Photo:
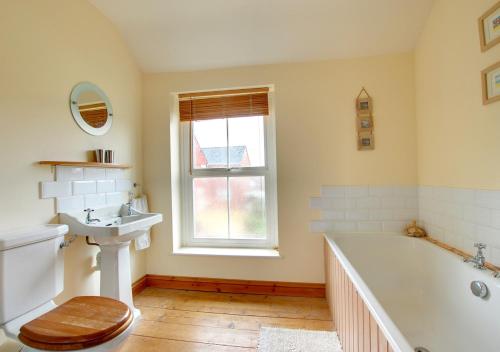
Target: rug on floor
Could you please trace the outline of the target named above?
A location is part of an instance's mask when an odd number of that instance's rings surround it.
[[[324,331],[314,331],[295,329],[289,329],[262,327],[260,330],[258,349],[259,352],[342,352],[342,348],[336,332]]]

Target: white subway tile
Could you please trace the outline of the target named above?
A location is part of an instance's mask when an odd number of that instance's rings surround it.
[[[84,209],[84,200],[83,196],[74,196],[70,197],[62,197],[56,198],[56,204],[57,212],[60,213],[72,212],[79,211],[83,211]]]
[[[347,187],[341,186],[322,186],[321,189],[321,196],[324,197],[332,197],[336,198],[341,197],[345,197],[345,188]]]
[[[122,179],[117,179],[115,182],[115,190],[118,192],[127,192],[133,189],[133,186],[131,181],[130,180]]]
[[[491,209],[486,208],[482,208],[474,206],[464,206],[464,220],[472,222],[479,225],[487,226],[491,225],[492,220]]]
[[[79,167],[60,166],[56,166],[56,181],[67,181],[82,180],[83,178],[83,168]]]
[[[394,221],[384,221],[383,224],[383,231],[386,232],[394,232],[401,233],[403,232],[406,225],[407,225],[406,222]]]
[[[418,198],[416,197],[410,197],[406,199],[406,205],[405,203],[406,208],[413,209],[417,209],[419,206]]]
[[[397,186],[395,187],[394,188],[394,194],[395,196],[406,197],[417,197],[418,193],[417,187],[413,186]]]
[[[84,168],[84,179],[87,180],[95,180],[104,179],[106,178],[105,169],[101,168]]]
[[[105,169],[106,179],[123,179],[124,177],[124,172],[122,169],[112,168],[107,168]]]
[[[477,190],[475,194],[477,196],[476,197],[475,201],[478,206],[487,208],[500,209],[500,191],[492,190]]]
[[[41,198],[47,198],[64,197],[71,196],[72,194],[71,182],[67,181],[57,181],[55,182],[51,181],[49,182],[41,182]]]
[[[333,231],[338,232],[354,232],[357,230],[357,226],[356,222],[339,222],[341,221],[333,223]]]
[[[346,189],[346,197],[363,197],[368,196],[369,192],[369,187],[367,186],[347,186]]]
[[[496,209],[491,211],[492,219],[492,226],[496,228],[500,229],[500,210],[496,210]]]
[[[315,220],[310,223],[310,232],[315,233],[322,233],[333,230],[333,223],[328,221],[320,220]]]
[[[380,198],[376,197],[362,197],[356,199],[356,207],[360,209],[371,209],[378,208],[382,205],[381,204]]]
[[[469,222],[459,219],[455,219],[453,223],[452,228],[451,230],[458,235],[462,237],[475,237],[476,233],[476,227],[473,223]]]
[[[418,218],[418,213],[416,209],[394,209],[393,212],[393,219],[395,220],[408,222],[412,220],[417,220]]]
[[[369,186],[369,195],[372,196],[381,197],[386,196],[390,196],[394,195],[394,187],[388,186]]]
[[[458,219],[462,219],[464,214],[463,205],[462,205],[458,203],[450,202],[444,202],[442,205],[442,213],[445,215]]]
[[[382,199],[382,208],[389,209],[396,209],[405,208],[406,204],[406,199],[401,197],[385,197],[383,198]]]
[[[86,194],[84,198],[85,202],[85,208],[89,208],[93,209],[107,205],[106,204],[106,195],[104,194],[88,194],[87,196]]]
[[[393,214],[393,210],[383,209],[374,209],[370,210],[370,220],[393,220],[394,218]]]
[[[321,214],[322,219],[329,220],[344,220],[345,218],[345,212],[340,210],[326,210],[321,212],[322,216]]]
[[[97,183],[97,193],[108,193],[115,192],[115,180],[98,180]]]
[[[124,203],[124,196],[122,193],[118,192],[113,192],[115,193],[106,193],[106,204],[109,205],[119,205]]]
[[[478,225],[476,227],[476,238],[478,242],[486,243],[487,245],[492,246],[496,246],[500,247],[500,230],[490,227]]]
[[[363,222],[358,222],[358,231],[363,232],[381,232],[383,229],[382,222],[369,222],[361,221]]]
[[[73,181],[73,194],[76,195],[87,194],[96,193],[97,191],[96,185],[96,181]]]
[[[346,220],[357,220],[359,221],[366,220],[364,221],[369,220],[369,210],[348,210],[345,212],[346,218]]]
[[[487,261],[491,262],[493,265],[500,266],[500,247],[498,247],[492,246],[490,249],[490,258],[487,258]]]
[[[472,204],[475,198],[475,194],[474,190],[470,189],[452,188],[452,201],[462,204],[462,205],[467,204]]]

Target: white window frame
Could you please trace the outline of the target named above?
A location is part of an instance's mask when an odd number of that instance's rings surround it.
[[[191,153],[192,134],[190,130],[190,123],[181,123],[180,130],[181,181],[181,205],[182,209],[181,222],[181,247],[237,248],[278,249],[277,193],[276,146],[276,133],[272,91],[268,92],[269,105],[269,116],[263,116],[264,124],[265,167],[254,167],[219,169],[191,169],[192,158]],[[194,239],[193,194],[193,179],[197,177],[228,177],[256,176],[263,176],[265,180],[265,199],[267,232],[266,239]]]

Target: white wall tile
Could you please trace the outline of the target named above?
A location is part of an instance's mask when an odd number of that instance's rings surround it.
[[[344,220],[345,218],[345,211],[337,210],[323,210],[321,214],[322,219],[329,220]]]
[[[108,193],[115,192],[115,180],[98,180],[97,183],[97,193]]]
[[[62,213],[79,211],[83,211],[85,207],[84,206],[84,200],[83,196],[74,196],[70,197],[62,197],[56,198],[56,208],[58,213]]]
[[[118,192],[127,192],[133,189],[133,186],[131,181],[126,179],[117,179],[115,182],[115,190]]]
[[[114,192],[116,193],[106,193],[106,204],[109,205],[119,205],[124,203],[124,198],[123,194],[119,192]]]
[[[409,220],[418,219],[419,206],[417,196],[419,192],[417,187],[407,186],[322,186],[320,197],[311,197],[310,202],[311,208],[322,209],[320,224],[310,225],[317,230],[321,228],[327,228],[331,231],[378,232],[384,230],[383,222],[389,222],[385,226],[393,232],[396,227],[399,231]]]
[[[106,178],[105,169],[101,168],[84,168],[84,179],[87,180],[97,180],[104,179]]]
[[[370,211],[370,215],[369,220],[390,220],[394,219],[394,217],[393,210],[383,209],[371,209]]]
[[[345,212],[346,216],[346,220],[356,220],[360,221],[369,219],[369,210],[365,209],[364,210],[358,209],[360,210],[348,210]]]
[[[403,232],[405,227],[407,224],[406,222],[392,221],[384,221],[383,224],[383,231],[386,232],[394,232],[401,233]]]
[[[333,231],[338,232],[353,232],[357,230],[357,223],[355,222],[344,222],[338,221],[340,222],[334,222],[333,225]]]
[[[492,190],[477,190],[475,194],[476,196],[476,203],[479,207],[483,207],[495,209],[500,209],[500,191]]]
[[[465,206],[463,210],[464,212],[464,220],[483,225],[491,225],[491,220],[492,218],[491,213],[491,209],[486,208],[482,208],[475,206]]]
[[[333,230],[333,223],[328,221],[316,220],[312,221],[311,221],[309,226],[310,228],[310,232],[317,233],[321,233]]]
[[[394,195],[395,189],[394,191],[394,187],[388,186],[381,186],[383,187],[377,186],[369,186],[369,195],[372,196],[382,197],[385,196],[390,196]]]
[[[124,172],[122,169],[112,168],[107,168],[105,169],[106,179],[123,179],[124,177]]]
[[[89,194],[84,196],[85,208],[89,208],[93,209],[107,205],[106,204],[106,195],[104,194]]]
[[[321,196],[324,197],[345,197],[345,188],[347,187],[341,186],[322,186],[321,189]]]
[[[389,209],[394,209],[405,208],[406,206],[406,199],[402,197],[385,197],[381,199],[382,203],[382,205],[381,203],[382,208]]]
[[[383,231],[383,229],[382,222],[366,222],[362,221],[364,222],[358,222],[358,231],[363,232],[379,232]]]
[[[95,194],[97,192],[96,181],[74,181],[73,184],[73,194],[76,195],[90,194],[94,193]]]
[[[362,209],[367,209],[378,208],[381,206],[381,202],[379,197],[361,197],[357,199],[356,200],[356,207]]]
[[[49,182],[41,182],[41,198],[45,198],[66,197],[72,195],[72,191],[71,182],[67,181],[57,181],[55,182],[51,181]]]
[[[348,186],[346,189],[346,197],[365,197],[369,195],[369,187],[367,186]]]
[[[82,180],[83,178],[83,168],[79,167],[57,166],[56,167],[56,181],[65,181]]]

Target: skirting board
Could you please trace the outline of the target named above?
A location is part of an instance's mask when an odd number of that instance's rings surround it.
[[[325,284],[315,283],[304,283],[282,282],[222,279],[186,277],[151,275],[147,274],[132,285],[132,290],[134,295],[138,294],[147,287],[153,287],[160,288],[210,292],[233,293],[259,294],[281,296],[308,297],[317,297],[321,298],[325,297]]]

